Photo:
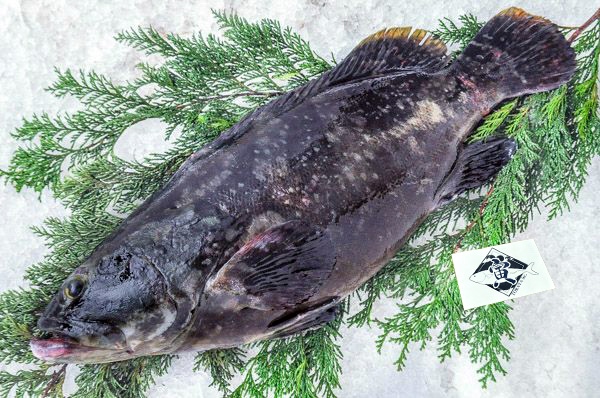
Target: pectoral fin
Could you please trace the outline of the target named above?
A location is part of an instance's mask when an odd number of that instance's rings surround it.
[[[459,154],[451,171],[446,177],[436,195],[440,203],[442,204],[452,200],[462,193],[470,189],[478,188],[492,180],[509,161],[516,150],[516,144],[514,140],[510,138],[502,136],[495,136],[483,141],[474,142],[463,147]]]
[[[237,301],[239,306],[270,310],[291,308],[310,299],[329,276],[336,261],[335,250],[327,233],[320,228],[301,221],[294,220],[278,225],[254,236],[208,281],[206,289],[207,294],[220,294]]]

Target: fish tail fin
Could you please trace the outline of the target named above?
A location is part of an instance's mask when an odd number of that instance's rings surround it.
[[[465,85],[479,88],[492,86],[502,99],[554,89],[570,80],[576,68],[574,51],[556,25],[548,20],[538,16],[531,15],[519,8],[511,7],[501,12],[490,20],[478,33],[453,64],[453,68]]]
[[[533,275],[538,275],[539,273],[533,269],[534,263],[535,262],[531,262],[527,268],[527,272]]]

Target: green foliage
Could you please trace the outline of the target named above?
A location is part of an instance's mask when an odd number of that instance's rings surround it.
[[[8,396],[11,391],[14,392],[14,396],[18,398],[31,396],[62,397],[63,395],[61,385],[50,390],[48,386],[52,387],[50,381],[53,376],[48,373],[48,366],[43,365],[38,368],[33,370],[20,370],[14,374],[4,371],[0,372],[0,395],[4,396]],[[61,374],[59,370],[56,374]]]
[[[25,277],[31,288],[4,292],[0,296],[0,361],[32,364],[33,369],[14,373],[0,372],[0,395],[62,396],[63,368],[40,363],[30,353],[28,340],[39,333],[35,326],[37,315],[64,279],[140,202],[160,188],[188,156],[238,121],[244,115],[279,94],[301,85],[330,68],[332,64],[315,54],[300,36],[269,19],[256,23],[216,12],[214,16],[223,31],[223,37],[195,35],[187,39],[174,34],[164,35],[149,27],[120,33],[116,40],[161,58],[157,64],[138,64],[140,77],[120,85],[94,72],[57,71],[57,80],[48,90],[58,97],[73,96],[81,102],[82,110],[52,117],[44,113],[27,118],[12,136],[21,143],[8,168],[0,174],[18,190],[27,187],[39,192],[48,188],[72,213],[65,219],[51,218],[34,230],[52,250],[41,262],[28,268]],[[569,85],[551,92],[517,99],[502,104],[483,121],[470,140],[479,140],[497,134],[511,135],[520,147],[487,195],[465,195],[429,216],[395,258],[345,303],[345,311],[334,323],[297,337],[257,343],[248,352],[248,347],[218,350],[197,354],[195,369],[209,371],[215,385],[224,395],[236,397],[292,396],[303,397],[334,397],[339,384],[341,354],[339,328],[343,322],[352,327],[375,325],[382,331],[375,345],[380,350],[398,346],[397,368],[406,367],[410,349],[436,343],[440,361],[464,350],[478,366],[483,387],[505,372],[504,363],[510,358],[504,343],[515,335],[504,303],[463,311],[450,257],[457,248],[475,248],[505,242],[526,226],[537,207],[548,206],[551,218],[561,214],[577,196],[583,185],[591,158],[600,152],[598,108],[598,58],[600,54],[600,24],[596,21],[573,43],[578,55],[578,71]],[[172,356],[157,356],[110,364],[82,366],[76,380],[79,397],[142,397],[156,377],[168,371]],[[172,139],[172,148],[137,161],[123,160],[114,154],[115,143],[129,127],[147,119],[158,119],[166,124],[165,136]],[[445,18],[434,33],[450,44],[464,47],[483,24],[470,15],[459,17],[459,25]],[[384,296],[398,301],[398,313],[384,319],[375,319],[373,304]],[[349,300],[359,303],[356,313],[348,313]],[[230,385],[234,376],[242,374],[239,386]]]
[[[481,28],[485,23],[478,21],[474,15],[469,13],[458,17],[459,22],[458,26],[455,22],[448,18],[444,18],[439,21],[439,28],[431,32],[448,45],[458,45],[463,49]],[[460,51],[455,51],[453,55],[457,55]]]
[[[204,370],[210,373],[212,380],[211,386],[215,386],[221,391],[225,393],[229,393],[231,379],[238,373],[244,369],[245,361],[245,351],[239,348],[234,348],[230,349],[217,349],[208,351],[197,355],[195,362],[194,370]]]
[[[249,360],[245,367],[245,377],[242,383],[231,394],[231,398],[240,398],[244,397],[259,398],[268,396],[279,397],[291,396],[296,397],[314,398],[321,397],[332,398],[336,396],[334,390],[340,386],[339,381],[341,353],[339,345],[336,341],[340,336],[338,331],[341,321],[341,317],[335,321],[317,330],[308,332],[303,335],[291,338],[268,341],[257,344],[260,348],[259,352]]]
[[[155,377],[165,374],[170,366],[172,357],[167,355],[159,356],[138,358],[108,365],[86,365],[81,367],[81,372],[76,378],[76,382],[79,388],[72,398],[87,398],[91,397],[110,398],[127,398],[142,397],[147,389],[154,384]]]

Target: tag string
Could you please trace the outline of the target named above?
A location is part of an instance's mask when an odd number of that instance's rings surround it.
[[[477,221],[477,217],[469,223],[461,235],[453,250],[453,253],[456,253],[461,247],[462,242],[464,238],[474,226]],[[479,208],[478,215],[479,213],[479,220],[482,216],[489,201],[489,199],[494,190],[494,185],[492,184],[489,189],[484,198]]]

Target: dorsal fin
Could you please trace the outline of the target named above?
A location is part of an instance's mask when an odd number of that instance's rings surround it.
[[[411,27],[395,27],[381,30],[367,37],[332,71],[333,79],[338,85],[340,82],[404,71],[420,71],[428,73],[434,72],[444,67],[448,61],[446,55],[446,46],[440,41],[424,30],[418,28],[413,31]]]
[[[251,113],[212,142],[193,155],[180,169],[177,174],[182,173],[195,163],[234,141],[248,131],[257,120],[267,121],[288,111],[307,99],[338,85],[367,78],[405,71],[419,71],[427,73],[432,73],[441,69],[448,63],[445,44],[424,30],[410,27],[395,27],[381,30],[365,38],[349,53],[347,57],[332,69],[302,86],[282,95]]]
[[[314,96],[334,86],[367,78],[405,71],[418,71],[430,73],[440,70],[448,63],[445,44],[424,30],[420,29],[412,30],[412,27],[395,27],[381,30],[365,38],[350,52],[346,58],[331,70],[306,84],[278,98],[266,106],[280,114],[292,108],[307,98]]]

